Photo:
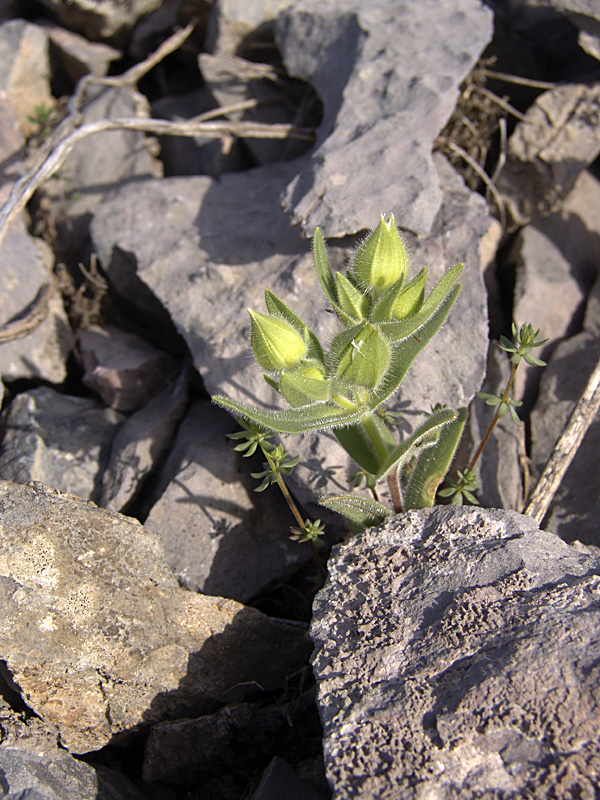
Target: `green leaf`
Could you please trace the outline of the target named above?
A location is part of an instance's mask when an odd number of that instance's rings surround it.
[[[419,274],[406,285],[400,281],[385,292],[380,298],[371,315],[371,320],[375,322],[391,321],[393,317],[400,320],[416,313],[423,303],[425,284],[427,276],[427,269],[423,268]]]
[[[390,365],[383,381],[372,394],[369,403],[371,409],[373,410],[383,403],[396,391],[415,359],[438,331],[446,319],[461,289],[460,285],[454,286],[419,329],[418,333],[398,343],[393,347]],[[405,323],[382,323],[381,328],[388,324],[396,324],[401,325]]]
[[[453,297],[452,303],[454,302],[460,289],[456,284],[464,268],[464,264],[458,264],[450,269],[440,280],[433,289],[417,313],[405,320],[385,322],[381,325],[382,330],[389,339],[396,342],[413,335],[428,321],[440,306],[445,304]]]
[[[324,240],[320,228],[317,227],[313,241],[313,251],[316,271],[323,290],[327,298],[334,307],[338,310],[338,303],[335,283],[328,261]]]
[[[359,322],[367,318],[370,304],[369,298],[355,287],[345,276],[337,272],[335,278],[340,308],[356,322]]]
[[[359,496],[349,494],[346,495],[323,497],[319,499],[319,504],[330,509],[342,514],[354,522],[366,527],[381,524],[384,520],[392,515],[392,511],[379,503],[365,499]]]
[[[281,317],[301,332],[308,349],[307,354],[307,358],[315,358],[323,365],[324,357],[322,347],[317,337],[311,329],[305,324],[303,320],[290,309],[280,298],[267,288],[265,291],[265,300],[267,309],[271,315]]]
[[[267,410],[256,408],[245,403],[220,395],[212,395],[212,401],[218,405],[234,412],[244,418],[275,432],[292,434],[346,426],[360,421],[369,412],[362,407],[351,411],[344,409],[332,402],[317,403],[299,408],[295,408],[279,410]]]
[[[526,353],[524,356],[525,361],[529,364],[533,366],[542,367],[547,365],[547,362],[537,358],[530,353]]]
[[[329,391],[329,382],[322,377],[319,379],[315,379],[305,372],[284,372],[281,374],[279,387],[281,393],[291,406],[296,407],[308,405],[318,401],[323,401],[327,400]],[[309,367],[307,371],[317,373],[317,370]]]
[[[337,369],[337,377],[350,386],[361,386],[372,390],[380,383],[387,371],[391,356],[390,346],[378,328],[367,322],[358,335],[350,341],[341,356]]]
[[[456,451],[467,417],[467,408],[461,408],[454,412],[455,417],[451,422],[442,423],[438,429],[438,435],[435,442],[435,446],[426,446],[416,455],[416,460],[405,487],[401,484],[401,492],[404,510],[429,507],[433,505],[438,487],[448,472]],[[432,419],[442,412],[437,412],[429,418]]]
[[[381,460],[374,448],[373,442],[363,424],[359,424],[334,430],[334,434],[344,449],[357,464],[370,474],[378,475],[381,465]],[[376,414],[371,414],[372,423],[377,427],[381,439],[389,451],[395,448],[397,443],[384,421]]]

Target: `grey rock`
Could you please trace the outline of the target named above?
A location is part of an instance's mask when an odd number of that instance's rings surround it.
[[[0,476],[4,479],[24,484],[31,480],[39,481],[60,490],[69,492],[83,498],[96,500],[99,496],[102,474],[108,462],[112,440],[125,418],[117,412],[103,407],[91,399],[62,395],[46,386],[16,396],[4,415],[5,434],[0,453]]]
[[[74,84],[85,75],[102,76],[106,75],[111,64],[122,57],[122,52],[106,44],[97,42],[90,42],[82,36],[61,26],[45,21],[43,27],[49,37],[51,48],[62,70]]]
[[[188,397],[189,373],[186,368],[174,381],[122,424],[112,442],[109,461],[102,474],[102,488],[98,505],[113,511],[120,511],[135,498],[144,482],[156,466],[167,454],[172,443],[176,429],[186,409]]]
[[[595,0],[537,0],[537,4],[560,11],[579,31],[579,45],[587,52],[596,58],[600,58],[600,15],[598,6]]]
[[[261,459],[247,459],[233,449],[234,444],[225,435],[239,429],[230,416],[206,401],[197,401],[191,407],[180,427],[156,491],[160,495],[145,521],[145,526],[159,535],[164,543],[167,562],[182,585],[191,590],[228,597],[245,602],[309,557],[307,549],[289,540],[289,527],[295,523],[290,511],[275,487],[271,492],[257,494],[253,491],[259,484],[249,473],[262,470]]]
[[[260,784],[252,796],[252,800],[279,800],[284,797],[288,800],[324,800],[323,796],[306,785],[296,774],[293,768],[283,759],[276,756],[264,771]]]
[[[112,770],[105,768],[98,772],[84,762],[77,760],[64,749],[55,748],[53,752],[39,752],[31,747],[27,748],[2,744],[0,748],[0,773],[2,777],[2,785],[0,789],[0,797],[8,800],[88,800],[144,800],[142,796],[128,779]]]
[[[43,105],[51,109],[55,103],[50,90],[50,68],[48,54],[48,36],[41,27],[21,19],[14,19],[0,25],[0,63],[3,67],[0,71],[0,89],[5,91],[15,111],[21,131],[26,135],[36,132],[37,126],[29,120],[29,116],[35,116],[35,107]]]
[[[522,225],[535,217],[554,212],[572,188],[581,172],[595,160],[600,152],[600,129],[597,123],[597,108],[600,96],[600,87],[596,84],[566,84],[549,90],[540,95],[525,114],[525,120],[519,122],[509,140],[507,161],[496,183],[515,222]]]
[[[138,289],[150,287],[153,302],[161,301],[189,347],[209,393],[221,392],[255,404],[279,404],[250,358],[247,307],[263,310],[263,289],[268,286],[295,310],[325,342],[335,329],[334,315],[324,313],[325,301],[315,272],[309,245],[290,224],[279,205],[279,194],[297,170],[297,163],[267,165],[245,173],[223,175],[219,182],[204,177],[155,181],[123,187],[114,198],[99,205],[92,224],[94,246],[113,286],[123,295],[140,303],[147,312],[154,307]],[[461,180],[441,156],[435,157],[445,198],[430,238],[406,237],[414,272],[426,265],[430,272],[428,290],[452,264],[466,263],[463,290],[445,326],[427,350],[427,356],[415,362],[402,387],[400,395],[422,413],[438,401],[453,406],[467,405],[483,379],[488,340],[486,299],[479,243],[491,225],[483,199],[467,190]],[[346,490],[346,471],[353,469],[332,435],[286,438],[285,447],[300,456],[296,485],[303,503],[315,495]],[[348,249],[330,241],[330,257],[334,268],[342,269]],[[469,331],[469,347],[464,347],[464,331]]]
[[[285,9],[292,5],[292,0],[254,0],[250,3],[245,0],[215,0],[212,5],[205,46],[208,52],[219,53],[237,54],[245,39],[260,29],[264,30]]]
[[[325,738],[324,745],[327,774],[336,798],[468,798],[567,797],[580,793],[595,797],[599,748],[597,729],[600,695],[598,676],[600,612],[596,598],[600,583],[600,559],[577,552],[554,535],[539,530],[531,518],[507,511],[439,507],[400,515],[338,547],[332,555],[328,581],[316,598],[311,633],[316,645],[313,661]]]
[[[382,0],[365,5],[357,0],[305,0],[294,4],[276,20],[276,38],[289,74],[306,80],[316,89],[324,104],[323,120],[319,127],[315,148],[285,191],[284,206],[308,236],[319,225],[327,236],[340,236],[376,226],[382,210],[394,211],[402,226],[420,235],[428,235],[443,200],[431,155],[433,141],[448,120],[458,96],[458,88],[491,37],[492,12],[474,0],[451,2],[390,3]]]
[[[94,325],[78,331],[77,338],[79,356],[84,369],[83,383],[100,395],[106,405],[118,411],[129,412],[140,409],[173,375],[176,365],[172,357],[138,336],[109,325],[102,326]]]
[[[67,28],[78,31],[91,40],[122,40],[140,19],[152,12],[160,6],[162,0],[103,0],[102,4],[94,0],[42,0],[43,5],[55,14],[58,20]]]
[[[256,683],[268,691],[284,683],[286,674],[300,666],[309,649],[302,627],[267,617],[232,600],[198,595],[180,588],[165,563],[159,538],[133,520],[95,507],[73,496],[61,494],[37,484],[25,487],[3,481],[0,485],[0,601],[4,612],[0,629],[0,656],[11,682],[33,712],[59,730],[61,744],[76,754],[99,749],[117,736],[160,720],[210,713],[221,703],[242,700],[246,689]]]

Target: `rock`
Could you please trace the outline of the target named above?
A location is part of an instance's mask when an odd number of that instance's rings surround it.
[[[159,7],[163,0],[105,0],[100,4],[94,0],[42,0],[42,4],[55,14],[60,23],[67,28],[77,31],[92,41],[101,40],[122,40],[138,21]]]
[[[156,466],[167,454],[172,443],[176,429],[185,411],[188,400],[189,370],[185,369],[176,379],[138,411],[132,414],[121,426],[112,442],[109,461],[102,475],[102,488],[98,505],[113,511],[121,511],[135,498],[146,479]]]
[[[329,579],[316,598],[311,633],[316,645],[313,661],[325,738],[324,745],[327,774],[337,800],[348,798],[503,797],[595,796],[599,747],[597,732],[600,692],[598,677],[600,614],[596,597],[600,583],[600,558],[576,552],[554,535],[539,530],[531,518],[507,511],[439,507],[400,515],[336,548],[329,563]]]
[[[0,588],[3,622],[0,631],[0,656],[11,684],[35,714],[58,729],[61,743],[74,754],[97,750],[117,737],[161,720],[210,713],[223,703],[241,700],[249,687],[258,685],[267,691],[283,684],[287,673],[298,668],[310,650],[301,626],[269,618],[232,600],[203,596],[180,589],[164,561],[160,539],[137,522],[36,484],[25,487],[3,481],[0,485]]]
[[[130,412],[140,409],[172,376],[176,368],[174,360],[168,355],[135,334],[129,333],[110,325],[101,326],[95,325],[79,331],[77,337],[79,354],[84,370],[83,383],[98,394],[107,406],[119,411]]]
[[[546,359],[559,341],[573,333],[579,327],[584,299],[581,283],[574,274],[574,270],[561,251],[544,232],[532,224],[522,229],[516,239],[510,257],[516,267],[516,277],[513,307],[513,316],[518,326],[528,322],[541,331],[541,337],[550,339],[549,343],[535,352],[538,357]],[[520,400],[534,396],[540,376],[540,369],[524,363],[519,369],[514,386],[514,396]]]
[[[98,499],[102,475],[108,462],[112,440],[125,418],[117,412],[103,407],[91,399],[63,395],[45,386],[17,395],[3,416],[5,433],[0,454],[0,476],[4,479],[24,484],[31,480],[42,482],[57,489],[75,494],[84,499]]]
[[[50,90],[50,70],[48,54],[48,38],[43,28],[21,19],[14,19],[0,25],[0,62],[2,66],[0,73],[0,90],[5,91],[14,109],[22,134],[28,135],[36,131],[38,126],[28,118],[36,116],[36,107],[45,107],[49,110],[56,104]]]
[[[0,345],[0,374],[5,382],[26,378],[42,379],[54,383],[61,383],[66,378],[66,361],[74,341],[59,293],[55,292],[49,300],[48,313],[43,322],[27,336]],[[10,224],[0,250],[0,324],[5,324],[21,313],[33,302],[42,286],[52,281],[53,254],[46,243],[29,235],[22,220],[18,217]]]
[[[250,3],[245,0],[217,0],[212,5],[206,38],[205,49],[211,53],[221,52],[233,55],[238,54],[241,45],[254,34],[269,28],[278,15],[292,4],[292,0],[254,0]]]
[[[252,800],[278,800],[282,798],[289,800],[324,800],[323,796],[316,792],[299,779],[292,767],[283,759],[276,756],[265,770],[260,784],[252,796]]]
[[[309,245],[288,222],[279,205],[279,194],[297,170],[298,162],[268,165],[240,174],[224,174],[218,182],[206,177],[153,181],[123,186],[115,197],[99,205],[92,224],[93,244],[112,284],[121,295],[138,301],[146,313],[154,308],[139,291],[138,282],[161,301],[189,347],[209,393],[221,392],[256,404],[278,402],[249,357],[249,325],[246,308],[264,309],[264,287],[269,287],[294,309],[325,342],[336,328],[333,315],[324,313],[325,301],[315,272]],[[424,265],[429,269],[428,291],[451,265],[463,261],[467,265],[461,294],[445,326],[428,349],[426,357],[416,361],[402,386],[401,396],[421,414],[438,401],[454,406],[467,405],[483,379],[488,340],[486,296],[483,281],[479,242],[491,225],[483,199],[466,189],[462,181],[440,155],[435,158],[445,199],[430,237],[423,239],[406,235],[414,273]],[[332,435],[285,438],[285,447],[301,457],[295,487],[303,504],[316,494],[346,491],[346,471],[355,471]],[[349,248],[330,241],[330,258],[335,269],[342,269]],[[464,346],[464,331],[469,331],[469,346]]]
[[[491,37],[492,16],[489,10],[474,0],[441,3],[435,0],[390,7],[388,0],[378,0],[367,5],[356,0],[305,0],[295,3],[276,20],[276,37],[288,74],[307,80],[316,90],[325,106],[315,148],[287,187],[283,205],[307,236],[319,225],[326,236],[340,236],[376,226],[383,209],[395,212],[400,225],[424,237],[429,234],[443,199],[431,155],[433,142],[448,120],[457,99],[459,84],[467,75]]]
[[[579,31],[579,43],[582,48],[591,55],[600,59],[600,14],[594,0],[544,0],[541,4],[561,12]]]
[[[102,76],[106,75],[111,64],[122,57],[122,53],[106,44],[95,42],[90,42],[82,36],[45,20],[43,27],[49,37],[51,50],[59,64],[62,71],[74,85],[85,75]]]
[[[128,779],[112,770],[104,767],[97,771],[84,762],[77,760],[65,750],[56,748],[54,753],[40,753],[31,748],[2,745],[0,747],[0,772],[2,776],[2,797],[8,800],[80,800],[87,798],[98,800],[143,800],[143,796]]]
[[[258,494],[253,491],[260,483],[249,474],[263,469],[260,458],[248,459],[233,450],[235,442],[228,441],[225,435],[239,429],[229,415],[206,401],[197,401],[191,407],[180,427],[174,444],[159,481],[156,493],[159,497],[145,520],[146,527],[159,535],[164,543],[167,561],[181,584],[190,590],[233,598],[241,602],[247,602],[270,584],[310,557],[308,549],[289,539],[289,528],[296,523],[277,488]]]
[[[600,94],[600,86],[596,84],[587,85],[578,83],[558,86],[541,94],[527,111],[524,120],[518,123],[508,142],[507,162],[495,183],[516,223],[522,225],[536,216],[541,216],[555,211],[572,188],[581,172],[595,160],[600,152],[600,129],[598,125],[597,110]]]

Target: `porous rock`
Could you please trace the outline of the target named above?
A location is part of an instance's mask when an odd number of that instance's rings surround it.
[[[315,600],[311,633],[316,645],[313,662],[324,734],[326,769],[336,800],[379,797],[406,800],[425,797],[496,798],[595,796],[600,767],[600,743],[598,739],[600,638],[600,558],[576,551],[554,535],[539,530],[531,518],[508,511],[439,507],[400,515],[336,548],[329,563],[329,579]]]
[[[324,104],[323,119],[319,127],[315,147],[284,193],[284,206],[308,236],[319,225],[327,236],[340,236],[376,226],[383,209],[395,210],[402,226],[421,235],[428,235],[443,200],[431,154],[433,141],[445,125],[455,105],[461,80],[467,75],[491,37],[492,16],[490,10],[474,0],[390,4],[387,0],[365,3],[355,0],[305,0],[293,4],[276,22],[276,38],[289,74],[307,80],[316,90]]]
[[[245,603],[309,557],[307,549],[289,539],[289,528],[295,521],[279,492],[255,493],[259,482],[249,474],[263,469],[261,458],[247,459],[233,449],[235,443],[226,438],[238,428],[230,416],[207,401],[200,400],[193,404],[182,423],[155,490],[158,497],[145,521],[146,527],[158,533],[164,544],[167,562],[183,585],[191,590],[228,597]]]
[[[6,480],[24,484],[31,480],[38,481],[57,489],[75,494],[84,499],[97,500],[104,469],[108,462],[112,441],[124,419],[123,415],[102,406],[93,399],[63,395],[47,386],[17,395],[3,416],[5,433],[0,450],[0,476]]]
[[[43,5],[55,14],[57,19],[67,28],[78,31],[91,40],[118,40],[124,37],[135,25],[139,19],[149,14],[161,5],[162,0],[96,0],[42,0]]]
[[[133,520],[38,485],[25,486],[0,482],[0,602],[3,612],[0,628],[0,656],[11,684],[35,714],[58,729],[61,743],[75,754],[100,749],[117,735],[166,718],[211,712],[225,700],[243,699],[244,688],[256,683],[268,690],[282,684],[287,672],[297,668],[308,653],[303,628],[265,616],[232,600],[198,595],[180,588],[164,561],[160,539]]]
[[[194,363],[210,393],[224,393],[253,404],[281,404],[250,357],[248,308],[264,309],[264,287],[270,287],[326,342],[335,330],[335,315],[324,313],[326,304],[314,267],[309,243],[301,238],[279,206],[279,193],[297,170],[298,162],[268,165],[244,173],[223,175],[218,183],[207,177],[174,178],[122,186],[117,195],[98,206],[92,225],[94,245],[103,266],[119,293],[140,303],[147,312],[159,298],[192,352]],[[462,292],[444,327],[428,347],[426,355],[414,363],[401,388],[401,397],[422,413],[438,402],[454,406],[467,405],[483,379],[487,346],[487,309],[479,243],[491,224],[482,197],[469,192],[445,159],[435,156],[445,199],[430,237],[422,239],[406,234],[413,275],[424,265],[429,269],[428,291],[451,265],[465,262]],[[332,435],[285,438],[286,447],[301,458],[295,473],[302,501],[315,494],[345,491],[348,460]],[[329,250],[333,269],[343,269],[348,249],[333,241]],[[469,331],[469,346],[464,346],[464,331]]]
[[[218,52],[236,55],[244,41],[258,31],[271,25],[281,11],[293,4],[293,0],[254,0],[250,3],[245,0],[216,0],[212,5],[205,45],[208,52]]]

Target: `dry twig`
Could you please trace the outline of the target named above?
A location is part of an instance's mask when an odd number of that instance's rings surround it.
[[[46,283],[41,286],[35,298],[26,308],[10,321],[0,327],[0,344],[9,342],[27,336],[41,324],[46,319],[48,312],[50,299],[54,293],[56,288],[54,283]]]
[[[550,458],[525,509],[525,513],[533,517],[537,523],[541,524],[558,489],[563,477],[572,461],[587,431],[600,408],[600,360],[596,366],[556,445]]]

